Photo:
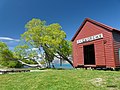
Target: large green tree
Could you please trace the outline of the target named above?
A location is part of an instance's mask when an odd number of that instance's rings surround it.
[[[7,67],[13,68],[17,67],[21,67],[22,66],[15,58],[12,51],[10,50],[9,49],[7,45],[5,43],[1,42],[0,43],[0,65]]]
[[[25,25],[26,31],[21,35],[23,40],[24,39],[27,43],[27,44],[33,47],[34,48],[39,48],[39,50],[40,52],[45,54],[45,59],[49,66],[50,66],[50,64],[56,55],[57,58],[58,56],[58,55],[63,59],[67,61],[73,66],[72,62],[73,61],[69,60],[69,56],[71,55],[71,42],[70,42],[66,40],[65,41],[66,35],[66,34],[62,29],[62,28],[58,23],[54,23],[49,25],[47,25],[45,21],[41,21],[40,19],[33,19],[31,20]]]
[[[38,53],[35,49],[34,51],[33,48],[31,48],[26,44],[23,45],[19,45],[15,47],[14,51],[14,55],[17,60],[24,65],[26,65],[32,67],[43,67],[40,63],[40,62],[35,59],[38,59],[39,55],[38,57]]]
[[[37,51],[33,50],[30,48],[29,47],[29,46],[25,44],[23,45],[19,45],[15,47],[14,51],[9,50],[8,46],[3,42],[0,42],[0,65],[12,68],[24,66],[22,65],[26,65],[32,67],[42,67],[42,65],[37,61],[35,60],[38,58],[35,58],[39,56],[38,55]]]

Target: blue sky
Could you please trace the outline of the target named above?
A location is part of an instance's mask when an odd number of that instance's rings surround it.
[[[42,20],[45,20],[48,24],[55,23],[59,23],[62,27],[65,32],[66,32],[68,41],[69,40],[72,40],[71,39],[85,18],[88,17],[95,20],[113,27],[119,29],[120,29],[120,0],[0,0],[0,40],[1,40],[7,43],[11,50],[12,49],[19,43],[19,39],[21,34],[24,33],[25,29],[24,27],[27,22],[33,18],[38,18]]]

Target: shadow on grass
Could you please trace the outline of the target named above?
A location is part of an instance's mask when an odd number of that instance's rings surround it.
[[[73,70],[75,68],[41,68],[38,70]]]

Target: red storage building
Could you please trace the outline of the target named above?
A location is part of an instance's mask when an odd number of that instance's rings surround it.
[[[72,39],[73,57],[73,61],[74,67],[100,67],[111,68],[115,68],[120,67],[120,31],[116,29],[101,23],[95,21],[88,18],[86,18],[83,22],[82,24]]]

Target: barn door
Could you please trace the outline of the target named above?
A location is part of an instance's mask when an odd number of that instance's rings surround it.
[[[84,65],[95,65],[95,57],[94,44],[89,45],[85,46],[84,47]]]

